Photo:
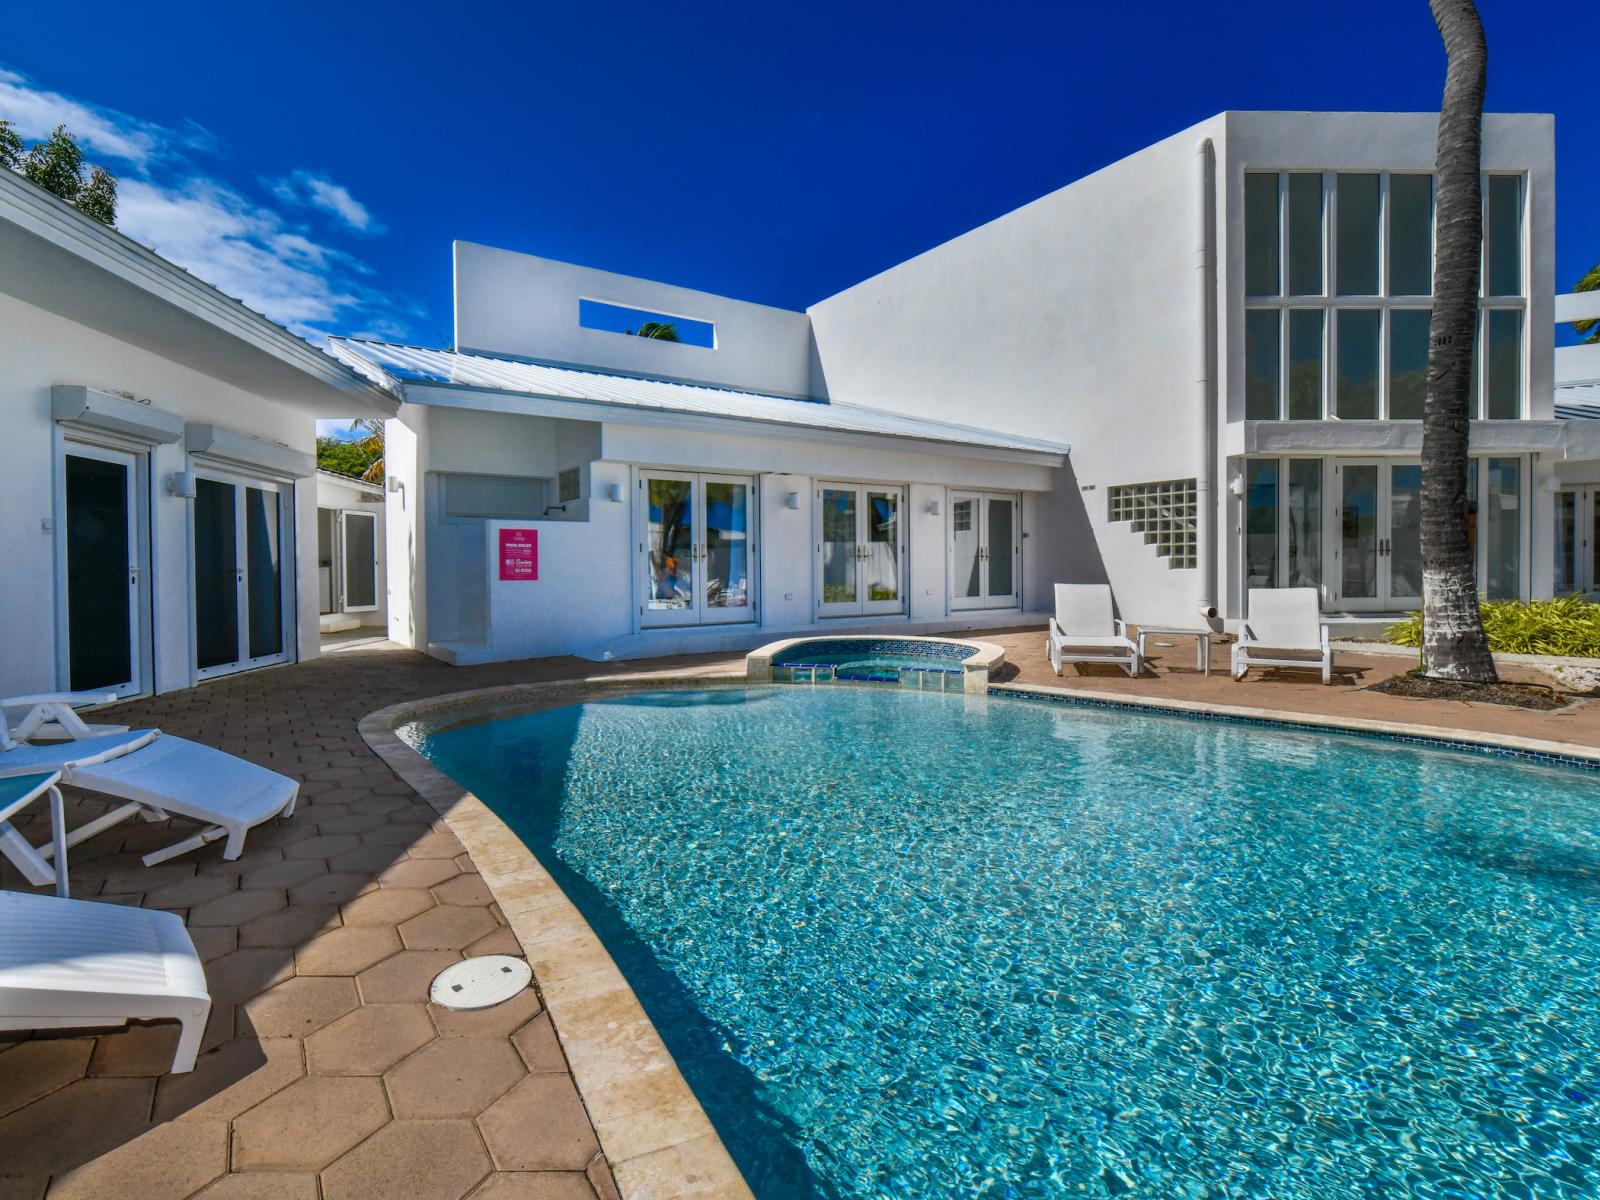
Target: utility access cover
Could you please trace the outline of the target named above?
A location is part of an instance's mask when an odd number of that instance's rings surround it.
[[[526,960],[506,955],[487,955],[466,959],[451,965],[434,978],[430,991],[430,1001],[447,1008],[466,1011],[485,1009],[512,999],[530,984],[532,971]]]

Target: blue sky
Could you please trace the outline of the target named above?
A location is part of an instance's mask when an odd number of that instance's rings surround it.
[[[439,346],[450,338],[450,240],[473,240],[798,309],[1223,108],[1437,109],[1445,61],[1424,0],[1351,0],[1338,4],[952,4],[661,5],[520,3],[496,6],[103,4],[85,0],[65,27],[58,7],[12,5],[0,54],[0,113],[34,135],[63,119],[124,182],[119,225],[135,236],[299,332],[365,334]],[[1594,133],[1592,29],[1571,6],[1480,0],[1491,48],[1490,109],[1555,112],[1558,132],[1558,281],[1564,288],[1600,256],[1600,140]]]

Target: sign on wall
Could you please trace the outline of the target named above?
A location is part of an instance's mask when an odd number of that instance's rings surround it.
[[[502,528],[499,532],[499,580],[504,581],[538,580],[538,534],[536,529]]]

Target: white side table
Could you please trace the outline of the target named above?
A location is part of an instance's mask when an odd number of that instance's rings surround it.
[[[1211,660],[1211,646],[1213,631],[1208,628],[1201,629],[1171,626],[1151,626],[1139,625],[1137,643],[1141,660],[1146,656],[1146,640],[1148,636],[1182,636],[1196,638],[1196,669],[1209,676]]]

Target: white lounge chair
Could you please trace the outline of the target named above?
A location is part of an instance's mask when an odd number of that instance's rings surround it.
[[[16,742],[80,739],[100,734],[127,732],[129,726],[109,724],[86,724],[75,710],[85,706],[112,703],[118,699],[115,693],[76,692],[72,693],[46,693],[5,698],[0,701],[0,714],[10,723],[10,737]]]
[[[1125,622],[1114,617],[1110,585],[1091,584],[1087,585],[1055,584],[1055,614],[1050,621],[1047,651],[1054,673],[1061,676],[1064,663],[1110,663],[1121,667],[1131,677],[1137,677],[1142,671],[1143,661],[1138,646],[1128,637]]]
[[[0,1030],[87,1028],[124,1025],[130,1019],[177,1019],[182,1027],[171,1070],[176,1074],[193,1070],[211,1005],[200,960],[180,918],[173,914],[119,905],[7,891],[0,896]]]
[[[1320,618],[1319,591],[1314,588],[1253,589],[1248,590],[1248,612],[1237,642],[1233,645],[1231,673],[1236,681],[1241,680],[1252,666],[1277,666],[1320,669],[1323,685],[1330,684],[1333,664],[1329,628]]]
[[[59,769],[64,784],[126,801],[117,808],[76,828],[65,838],[68,848],[136,815],[155,822],[176,814],[202,823],[201,831],[142,857],[145,865],[154,865],[225,837],[224,859],[237,859],[249,829],[276,816],[292,816],[300,787],[296,781],[219,750],[151,729],[98,734],[40,745],[20,743],[10,736],[4,716],[4,702],[0,702],[0,777]],[[43,885],[55,879],[48,862],[55,849],[51,846],[33,847],[8,822],[0,821],[0,849],[34,885]]]

